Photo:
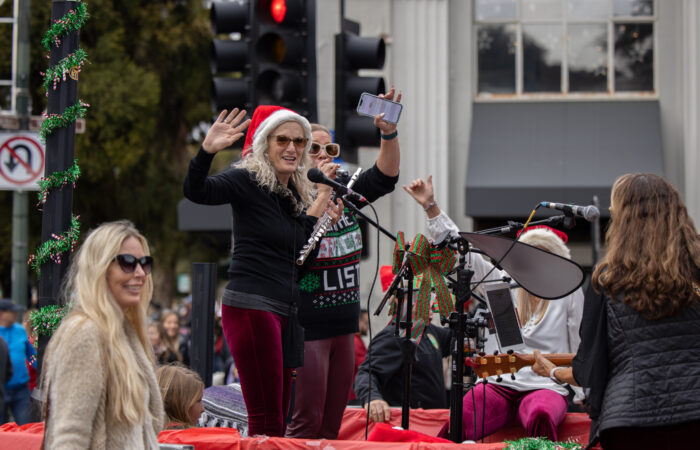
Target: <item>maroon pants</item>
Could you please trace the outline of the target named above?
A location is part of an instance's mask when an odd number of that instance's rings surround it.
[[[285,428],[285,420],[290,398],[292,369],[283,368],[282,347],[282,335],[287,319],[269,312],[231,307],[223,304],[222,311],[222,324],[225,337],[232,354],[240,379],[241,387],[248,414],[248,435],[284,436]]]
[[[295,389],[295,407],[291,423],[287,429],[286,436],[296,438],[314,438],[336,439],[339,431],[353,380],[354,356],[354,337],[352,333],[331,338],[305,342],[305,352],[304,367],[298,368]]]
[[[565,417],[567,406],[567,398],[554,391],[547,389],[520,392],[509,388],[491,383],[479,383],[463,397],[463,439],[468,440],[477,440],[482,438],[482,418],[484,418],[484,394],[486,404],[483,436],[494,433],[517,418],[529,437],[545,436],[552,441],[557,441],[557,435],[558,427]],[[439,435],[447,437],[447,424]],[[475,431],[475,417],[476,419],[476,434]]]

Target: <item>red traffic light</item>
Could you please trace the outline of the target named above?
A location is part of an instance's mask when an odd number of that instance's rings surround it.
[[[272,0],[270,7],[270,12],[273,19],[276,23],[280,24],[284,21],[287,11],[286,0]]]

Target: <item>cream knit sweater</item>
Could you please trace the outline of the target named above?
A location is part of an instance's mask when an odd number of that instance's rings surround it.
[[[158,449],[157,435],[162,428],[164,414],[162,401],[154,373],[154,367],[146,355],[130,322],[124,318],[124,331],[137,364],[144,372],[145,395],[143,399],[146,413],[142,423],[129,425],[112,420],[107,413],[109,401],[106,385],[106,371],[103,360],[109,356],[109,350],[106,346],[96,324],[90,320],[73,316],[66,327],[61,346],[55,349],[46,365],[46,376],[49,381],[49,411],[45,431],[45,449]]]

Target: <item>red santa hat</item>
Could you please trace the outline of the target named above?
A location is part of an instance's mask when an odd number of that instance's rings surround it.
[[[242,158],[253,152],[261,151],[265,149],[268,136],[272,131],[284,122],[293,121],[299,123],[302,127],[304,135],[307,139],[307,144],[303,152],[308,152],[311,145],[311,128],[307,119],[291,110],[280,106],[272,105],[260,105],[255,110],[252,117],[251,122],[247,130],[244,146],[242,153]]]
[[[545,225],[537,225],[535,226],[526,228],[523,233],[518,231],[519,241],[532,246],[540,248],[565,258],[570,259],[570,251],[566,244],[568,237],[564,232],[557,230]]]
[[[392,265],[384,265],[380,267],[380,279],[382,286],[383,292],[386,292],[390,286],[395,276],[392,271]]]

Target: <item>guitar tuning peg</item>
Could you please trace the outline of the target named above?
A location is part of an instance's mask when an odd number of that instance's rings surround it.
[[[478,351],[478,355],[482,357],[486,356],[486,353],[484,351],[480,351],[479,353]]]
[[[511,380],[516,380],[516,378],[515,374],[511,374]]]
[[[493,354],[494,356],[498,356],[499,352],[498,350],[494,350]]]
[[[500,376],[496,378],[497,383],[498,382],[502,382],[502,376],[501,378]]]
[[[509,355],[511,355],[515,352],[511,349],[507,351],[508,356]]]

